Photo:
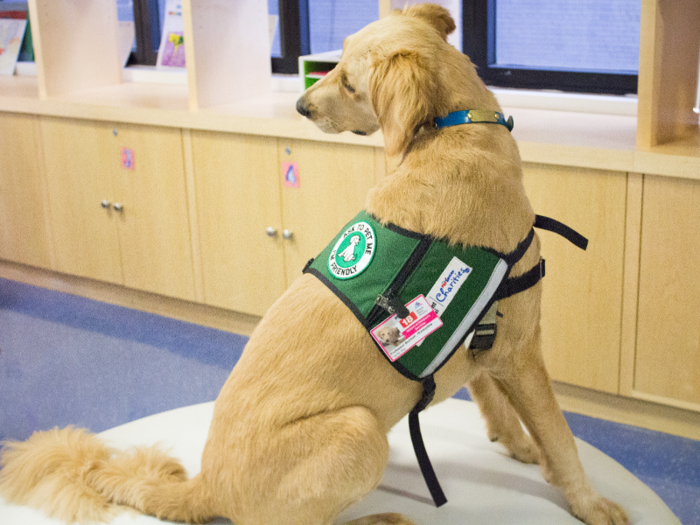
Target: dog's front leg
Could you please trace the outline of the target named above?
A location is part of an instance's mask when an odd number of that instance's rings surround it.
[[[499,371],[498,380],[531,435],[541,450],[543,466],[546,470],[549,481],[563,491],[571,507],[572,513],[588,525],[629,525],[629,520],[626,513],[620,506],[597,493],[588,480],[581,464],[572,434],[554,396],[540,350],[540,334],[538,329],[528,345],[513,351],[512,365]]]
[[[488,438],[493,442],[497,442],[503,445],[513,458],[525,463],[539,463],[540,451],[530,436],[525,433],[517,414],[498,382],[485,371],[467,385],[473,399],[477,404],[486,423]]]

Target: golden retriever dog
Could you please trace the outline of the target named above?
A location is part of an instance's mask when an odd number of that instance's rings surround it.
[[[2,460],[0,494],[9,501],[38,507],[66,521],[104,520],[122,504],[170,521],[203,522],[219,515],[239,525],[331,525],[342,510],[377,487],[388,460],[387,432],[413,408],[421,397],[422,386],[395,371],[348,308],[317,278],[307,273],[296,280],[262,319],[217,399],[199,474],[188,480],[180,463],[153,447],[117,454],[87,432],[69,428],[35,434],[25,442],[5,444]],[[324,131],[368,134],[382,128],[387,154],[401,156],[400,166],[367,194],[366,209],[379,220],[457,243],[488,247],[508,254],[526,237],[535,219],[524,190],[518,149],[508,130],[502,125],[475,124],[434,129],[432,119],[464,108],[501,111],[496,101],[478,77],[470,60],[445,42],[455,26],[447,11],[436,5],[418,5],[383,18],[346,39],[342,58],[335,69],[303,95],[296,107]],[[520,461],[540,463],[545,477],[565,494],[573,514],[589,525],[624,524],[629,522],[623,509],[595,492],[586,478],[570,431],[554,397],[540,351],[540,284],[499,302],[498,336],[492,349],[474,357],[462,348],[435,375],[435,404],[451,396],[467,383],[487,422],[488,434]],[[347,525],[412,525],[412,520],[399,514],[381,514],[354,520]],[[516,276],[538,264],[540,244],[536,238],[512,273]]]

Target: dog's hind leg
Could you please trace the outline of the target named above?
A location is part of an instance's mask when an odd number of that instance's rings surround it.
[[[488,436],[491,441],[500,443],[506,448],[512,457],[524,463],[538,463],[540,452],[532,438],[526,434],[515,410],[497,381],[487,373],[483,373],[467,385],[473,399],[477,404],[486,423]]]
[[[598,494],[587,479],[580,461],[573,436],[554,396],[540,350],[540,334],[538,329],[528,344],[512,352],[513,359],[509,366],[502,367],[499,371],[498,381],[541,451],[543,462],[548,471],[549,481],[563,491],[571,507],[572,513],[588,525],[626,525],[630,522],[625,512],[620,506]]]
[[[245,472],[244,476],[236,476],[232,483],[223,477],[215,481],[220,485],[228,483],[235,486],[235,493],[226,516],[239,525],[331,525],[340,513],[351,504],[361,499],[379,484],[388,460],[389,448],[384,426],[370,410],[361,406],[350,406],[340,409],[327,411],[301,418],[279,426],[270,427],[256,433],[250,445],[250,452],[235,468],[235,472]],[[390,516],[384,521],[359,521],[355,523],[398,524],[410,525],[409,521],[387,521],[394,518]],[[212,442],[211,451],[221,453],[221,447]],[[208,464],[208,459],[203,457],[203,464]]]

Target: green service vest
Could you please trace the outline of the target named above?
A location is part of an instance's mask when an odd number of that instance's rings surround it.
[[[537,215],[533,227],[522,242],[510,254],[501,254],[491,249],[450,244],[445,241],[390,225],[384,226],[364,210],[350,221],[317,258],[309,261],[304,271],[315,275],[343,301],[367,330],[384,357],[404,376],[422,383],[423,395],[409,415],[409,430],[418,462],[436,506],[440,506],[447,501],[430,462],[421,435],[418,415],[432,400],[435,390],[434,373],[444,365],[470,334],[495,302],[532,287],[544,276],[544,259],[519,277],[509,278],[510,269],[526,252],[534,237],[534,227],[550,230],[563,236],[578,247],[585,249],[588,241],[572,229],[555,220]],[[491,331],[495,339],[496,326],[494,321]]]
[[[491,250],[471,246],[451,245],[447,242],[390,225],[384,226],[364,210],[350,221],[334,239],[305,270],[318,278],[344,302],[368,331],[379,349],[397,370],[410,379],[419,380],[436,372],[463,342],[497,297],[496,293],[508,276],[510,265],[506,257]]]

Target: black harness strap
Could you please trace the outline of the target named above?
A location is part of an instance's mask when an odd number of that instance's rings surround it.
[[[534,286],[540,280],[545,276],[545,260],[542,259],[532,268],[520,276],[506,279],[496,293],[496,300],[500,300],[511,296],[526,290]],[[587,250],[588,239],[564,224],[554,219],[536,214],[534,228],[547,230],[560,235],[579,248],[583,250]],[[515,251],[508,255],[507,262],[512,265],[522,257],[529,246],[535,229],[531,229],[526,239],[518,245]],[[518,257],[512,257],[516,253]],[[521,247],[525,247],[524,251]]]
[[[418,414],[428,406],[433,399],[436,387],[433,375],[429,375],[422,380],[423,392],[421,398],[409,414],[409,427],[410,435],[416,457],[423,476],[434,502],[437,507],[444,505],[448,501],[440,485],[426,450],[423,440],[418,417]]]
[[[583,236],[571,228],[560,222],[554,219],[540,215],[536,215],[534,227],[550,231],[558,234],[582,250],[587,250],[588,239]]]
[[[423,441],[418,414],[428,406],[433,399],[436,387],[433,374],[422,379],[423,392],[421,398],[409,414],[409,430],[415,454],[424,479],[436,506],[440,507],[446,503],[447,499],[441,487],[429,458]],[[587,239],[571,228],[558,221],[544,216],[536,215],[534,226],[523,241],[516,248],[513,252],[502,256],[510,268],[521,259],[529,248],[534,237],[534,228],[542,229],[557,233],[581,249],[586,250],[588,243]],[[520,276],[506,279],[495,293],[495,300],[500,300],[519,293],[532,287],[540,281],[545,274],[545,260],[541,258],[535,266]]]
[[[496,300],[500,300],[506,298],[533,287],[545,274],[545,259],[541,258],[539,262],[531,269],[520,276],[506,279],[498,290],[495,295]]]

